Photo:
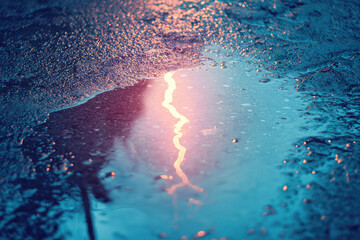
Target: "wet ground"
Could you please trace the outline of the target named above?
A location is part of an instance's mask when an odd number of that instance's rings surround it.
[[[203,1],[109,1],[4,1],[0,7],[0,99],[1,103],[0,154],[0,239],[229,239],[356,239],[360,232],[359,146],[360,74],[360,4],[356,1]]]

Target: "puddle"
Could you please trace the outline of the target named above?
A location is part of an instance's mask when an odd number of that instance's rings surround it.
[[[184,236],[190,239],[200,231],[205,231],[206,237],[235,239],[247,236],[247,232],[255,226],[261,225],[265,236],[269,237],[267,229],[272,228],[271,234],[278,234],[277,229],[267,225],[267,218],[277,212],[273,218],[283,219],[286,213],[281,214],[282,195],[288,180],[277,167],[286,159],[293,142],[304,135],[299,129],[302,122],[300,115],[302,104],[293,86],[284,84],[284,80],[271,77],[266,71],[258,72],[244,60],[233,58],[234,66],[223,69],[206,65],[192,69],[182,69],[173,73],[173,78],[176,83],[172,105],[189,121],[182,125],[180,143],[187,149],[181,167],[191,183],[202,188],[202,192],[185,185],[177,189],[175,193],[169,193],[170,187],[182,181],[173,165],[180,151],[173,144],[174,126],[178,121],[162,104],[168,85],[164,78],[150,80],[144,93],[144,109],[139,117],[135,120],[130,134],[125,141],[115,140],[109,162],[104,172],[114,171],[116,175],[105,182],[107,189],[111,189],[110,196],[114,202],[94,208],[94,221],[99,237],[125,236],[129,239],[156,239],[165,234],[170,239],[179,239]],[[141,229],[140,233],[130,229]]]

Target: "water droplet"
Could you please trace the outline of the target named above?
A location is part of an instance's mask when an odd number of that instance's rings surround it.
[[[271,81],[270,79],[262,79],[258,82],[263,83],[267,83]]]

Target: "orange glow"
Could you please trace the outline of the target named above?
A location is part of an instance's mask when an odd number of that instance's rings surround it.
[[[165,180],[169,179],[168,178],[168,176],[166,175],[160,175],[161,178]]]
[[[201,237],[205,236],[206,232],[204,231],[199,231],[196,235],[198,236],[196,237]]]
[[[160,175],[160,179],[161,178],[165,180],[172,180],[173,178],[173,176],[169,175],[171,176],[166,175],[162,174],[164,175]]]
[[[173,77],[174,72],[169,72],[165,74],[164,79],[167,83],[168,87],[165,92],[163,101],[162,106],[167,109],[171,114],[171,115],[179,120],[174,126],[174,131],[175,135],[173,138],[173,143],[175,147],[179,150],[177,158],[173,165],[176,170],[177,175],[181,178],[182,182],[174,185],[169,189],[167,190],[169,194],[173,194],[178,187],[188,186],[199,192],[203,192],[203,189],[195,185],[191,184],[187,176],[181,168],[181,165],[184,161],[185,154],[186,152],[186,148],[180,144],[180,139],[183,135],[181,131],[183,125],[190,121],[183,115],[178,112],[175,107],[171,104],[173,101],[173,93],[176,88],[176,83]]]

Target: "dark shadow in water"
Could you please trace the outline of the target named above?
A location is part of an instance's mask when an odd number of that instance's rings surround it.
[[[61,222],[60,218],[64,213],[74,211],[61,207],[61,200],[72,198],[75,206],[80,201],[84,210],[90,239],[95,239],[91,213],[91,202],[88,196],[93,195],[98,201],[107,202],[111,200],[99,174],[106,161],[106,157],[114,143],[115,138],[121,137],[124,141],[129,135],[134,121],[140,114],[143,108],[143,98],[148,81],[141,81],[134,86],[123,89],[117,89],[100,94],[82,105],[52,113],[46,123],[36,126],[32,135],[24,139],[21,149],[24,158],[23,169],[16,178],[3,187],[13,186],[18,188],[22,199],[21,204],[14,204],[13,208],[8,211],[8,216],[0,216],[0,222],[3,223],[1,236],[7,239],[63,239],[63,233],[57,233]],[[103,178],[110,177],[112,173],[105,173]]]

